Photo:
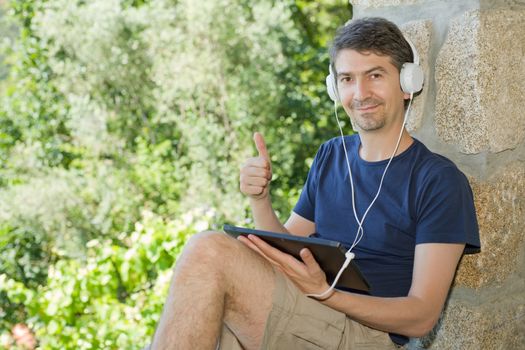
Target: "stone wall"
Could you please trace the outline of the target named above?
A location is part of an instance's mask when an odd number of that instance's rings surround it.
[[[355,18],[367,16],[383,16],[398,24],[418,49],[426,78],[424,92],[415,99],[408,126],[414,136],[422,141],[431,149],[452,159],[469,178],[474,192],[483,252],[462,258],[445,310],[439,323],[431,334],[423,339],[411,339],[409,349],[525,349],[525,82],[525,0],[351,0]]]

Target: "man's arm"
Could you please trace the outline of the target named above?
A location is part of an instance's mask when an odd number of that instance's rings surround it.
[[[292,211],[290,216],[284,225],[278,219],[272,207],[270,198],[269,196],[263,200],[255,200],[251,199],[251,206],[256,228],[273,232],[283,233],[301,236],[307,236],[315,232],[315,223],[306,219]]]
[[[308,236],[315,232],[315,223],[303,217],[292,211],[292,212],[286,223],[284,225],[287,229],[292,235],[304,236]]]
[[[464,249],[465,244],[442,244],[432,243],[416,245],[412,283],[408,296],[396,298],[383,298],[340,292],[338,291],[322,303],[326,305],[345,313],[355,320],[370,327],[411,337],[420,337],[431,331],[439,318],[459,261]]]
[[[270,158],[263,136],[258,133],[254,133],[254,140],[258,153],[258,157],[249,158],[245,163],[241,169],[240,176],[240,191],[250,197],[250,204],[256,228],[269,231],[306,236],[314,232],[315,228],[314,223],[292,212],[291,216],[284,225],[278,219],[273,209],[269,192],[269,187],[272,175],[272,171]]]
[[[375,297],[337,291],[330,297],[322,302],[326,305],[344,313],[353,319],[363,324],[383,331],[396,333],[412,337],[419,337],[428,333],[438,320],[455,273],[456,268],[464,249],[465,244],[452,244],[431,243],[416,245],[412,285],[407,297],[388,298]],[[263,241],[253,236],[249,236],[250,243],[272,262],[278,269],[284,273],[306,294],[320,294],[329,288],[325,275],[309,251],[305,248],[301,252],[302,262],[270,246]]]

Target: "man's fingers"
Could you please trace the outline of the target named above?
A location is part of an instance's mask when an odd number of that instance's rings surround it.
[[[269,162],[270,162],[270,158],[263,136],[259,132],[255,132],[253,138],[254,141],[259,154],[259,156],[264,158]]]
[[[260,133],[256,132],[253,137],[257,149],[259,154],[258,157],[254,157],[247,159],[243,166],[241,167],[239,181],[240,179],[240,188],[241,192],[253,198],[257,199],[266,198],[269,192],[269,186],[272,176],[270,159],[263,136]]]
[[[292,256],[283,252],[278,249],[273,247],[260,238],[254,235],[248,235],[248,239],[249,239],[270,259],[276,262],[280,265],[286,270],[289,268],[294,269],[300,269],[303,264]]]
[[[246,194],[249,195],[255,195],[253,196],[260,195],[264,190],[265,188],[266,187],[249,185],[241,183],[240,188],[241,192]]]
[[[255,176],[246,176],[241,174],[240,179],[240,183],[244,185],[266,187],[269,182],[267,178]]]
[[[251,241],[247,237],[240,235],[237,239],[243,243],[251,249],[259,254],[273,265],[279,267],[280,269],[280,266],[274,261],[267,256]]]
[[[304,248],[300,251],[300,255],[302,260],[305,264],[307,268],[310,272],[317,272],[321,269],[310,250],[306,248]]]
[[[261,255],[264,256],[257,246],[255,245],[247,238],[244,236],[240,235],[237,237],[237,241],[238,240],[247,246],[251,249],[255,251]]]
[[[259,166],[260,162],[250,162],[242,168],[241,169],[241,175],[245,177],[259,177],[264,178],[270,180],[272,176],[271,172],[267,167],[263,167]],[[263,160],[262,158],[258,158],[258,159]],[[263,162],[261,163],[265,163],[267,162]]]
[[[267,159],[263,157],[259,156],[256,157],[248,158],[243,165],[245,167],[265,168],[269,168],[269,163]]]
[[[250,158],[241,169],[239,179],[241,192],[252,197],[263,196],[267,192],[272,176],[269,166],[263,167],[256,166],[261,163],[268,164],[268,162],[262,157]]]

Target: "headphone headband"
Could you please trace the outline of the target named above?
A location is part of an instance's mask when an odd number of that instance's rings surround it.
[[[408,37],[404,36],[405,41],[409,44],[410,47],[413,54],[413,63],[417,65],[419,65],[419,56],[417,51],[414,45],[410,39]]]

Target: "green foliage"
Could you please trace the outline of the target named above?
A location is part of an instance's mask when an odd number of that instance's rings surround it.
[[[258,130],[265,136],[273,162],[274,178],[272,185],[273,203],[281,219],[285,220],[296,201],[315,151],[321,142],[336,135],[330,102],[323,87],[328,63],[326,44],[332,32],[352,15],[347,1],[262,1],[224,0],[197,2],[190,0],[104,0],[82,1],[56,0],[12,0],[0,21],[0,28],[11,28],[0,49],[0,116],[0,339],[17,322],[27,323],[35,331],[42,349],[136,349],[149,341],[161,311],[173,265],[189,235],[208,228],[218,229],[226,222],[251,226],[248,203],[238,190],[238,169],[247,157],[255,155],[252,133]]]
[[[22,303],[26,305],[27,319],[33,322],[42,349],[138,349],[150,339],[161,312],[171,273],[171,267],[187,238],[200,225],[191,218],[167,222],[151,213],[145,212],[130,235],[123,235],[117,244],[109,240],[96,239],[88,242],[86,258],[81,260],[67,258],[57,261],[49,270],[46,283],[35,289],[27,287],[4,274],[0,274],[0,289],[13,303]]]

